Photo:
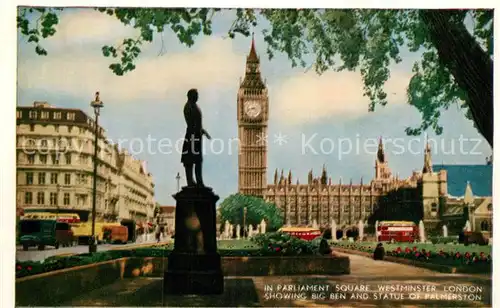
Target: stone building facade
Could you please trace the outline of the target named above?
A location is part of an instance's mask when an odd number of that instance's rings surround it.
[[[45,211],[78,212],[83,220],[88,219],[92,208],[93,184],[93,162],[95,131],[95,121],[81,110],[54,107],[45,102],[35,102],[33,106],[18,106],[17,111],[17,179],[17,206],[25,211]],[[154,185],[152,175],[146,171],[145,162],[135,159],[125,151],[112,144],[106,139],[104,129],[99,126],[96,212],[98,220],[113,221],[120,219],[135,219],[139,221],[150,221],[153,216],[154,206]]]
[[[325,165],[319,176],[310,171],[307,183],[301,183],[293,178],[291,169],[286,176],[283,171],[275,170],[273,183],[267,184],[266,176],[267,170],[267,123],[269,119],[269,100],[267,86],[262,80],[259,67],[260,63],[253,39],[246,63],[246,73],[238,91],[237,106],[238,133],[240,142],[238,184],[238,192],[242,194],[258,196],[274,204],[282,210],[285,225],[293,226],[315,226],[325,228],[330,226],[334,220],[338,228],[345,230],[356,229],[359,221],[373,225],[376,220],[410,220],[418,222],[422,219],[428,229],[437,231],[445,224],[452,226],[464,226],[465,221],[471,218],[475,211],[481,222],[473,224],[476,230],[489,228],[487,232],[491,232],[491,223],[492,211],[488,211],[488,205],[481,207],[470,207],[470,204],[486,204],[491,198],[491,174],[481,177],[490,183],[477,184],[490,187],[489,196],[474,197],[469,201],[449,195],[448,186],[457,184],[454,178],[449,180],[446,168],[433,169],[430,144],[426,144],[422,172],[415,171],[406,180],[392,174],[381,138],[375,160],[375,177],[366,183],[362,179],[355,185],[351,179],[346,183],[341,179],[334,183],[328,175]],[[474,169],[474,166],[463,166],[467,170]],[[466,215],[464,208],[470,208]],[[458,213],[457,206],[461,209]]]
[[[324,165],[320,176],[316,178],[311,169],[308,175],[308,182],[303,184],[294,181],[291,170],[286,177],[283,172],[279,175],[276,169],[274,176],[274,183],[267,185],[265,197],[266,201],[272,202],[281,209],[284,215],[284,221],[286,225],[301,226],[314,226],[326,228],[331,225],[333,220],[341,228],[347,228],[356,227],[359,221],[366,222],[371,217],[380,201],[381,197],[385,196],[388,192],[404,188],[417,189],[417,178],[413,177],[405,180],[401,180],[393,176],[389,168],[384,152],[382,141],[380,141],[377,157],[375,161],[375,178],[366,184],[361,179],[359,184],[354,184],[351,179],[348,183],[343,183],[341,178],[338,183],[333,183],[332,178],[328,176],[327,170]],[[407,199],[413,198],[408,194]]]
[[[166,230],[167,234],[171,234],[174,232],[175,228],[175,211],[176,207],[174,206],[159,206],[159,213],[157,217],[157,223],[161,226],[167,227],[166,228]]]

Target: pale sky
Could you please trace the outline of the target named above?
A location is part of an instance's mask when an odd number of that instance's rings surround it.
[[[35,100],[46,101],[55,106],[77,108],[91,114],[90,102],[95,92],[100,91],[105,107],[102,111],[100,121],[110,139],[126,148],[147,162],[148,171],[152,173],[156,183],[156,200],[162,205],[174,205],[172,195],[176,190],[175,174],[183,171],[178,152],[168,147],[169,139],[172,145],[184,135],[185,126],[182,111],[188,89],[198,88],[205,127],[216,141],[206,142],[208,151],[204,161],[205,183],[213,188],[223,199],[237,190],[237,146],[229,140],[237,137],[236,96],[240,77],[244,77],[246,56],[252,39],[238,36],[233,40],[223,38],[230,26],[234,12],[228,11],[214,20],[214,34],[210,37],[199,37],[194,46],[189,48],[180,44],[171,31],[155,36],[154,44],[146,45],[135,70],[124,76],[116,76],[108,68],[112,60],[102,56],[101,47],[106,44],[116,44],[126,37],[135,37],[134,29],[125,27],[114,18],[90,9],[72,9],[65,11],[57,28],[57,34],[43,43],[49,54],[44,57],[35,55],[34,46],[26,44],[26,38],[21,38],[19,45],[18,70],[18,105],[31,105]],[[278,54],[270,61],[266,58],[264,38],[259,34],[261,29],[255,28],[256,47],[261,59],[261,70],[269,88],[270,102],[268,178],[271,183],[275,168],[290,170],[303,183],[307,181],[307,172],[312,168],[318,175],[324,163],[334,182],[340,181],[358,183],[362,177],[365,184],[373,178],[376,146],[372,146],[381,135],[386,140],[386,155],[393,173],[407,178],[413,170],[422,170],[424,137],[406,137],[404,130],[407,126],[417,127],[421,119],[417,110],[406,104],[406,88],[411,77],[411,68],[418,55],[403,51],[403,63],[391,67],[391,80],[385,85],[390,98],[387,107],[380,107],[373,113],[368,112],[369,100],[362,95],[363,87],[359,72],[328,72],[321,76],[301,68],[293,68],[285,55]],[[428,136],[438,145],[433,148],[433,162],[449,164],[483,164],[491,152],[489,145],[455,106],[442,113],[441,122],[445,132],[437,138],[431,131]],[[284,144],[275,143],[274,136],[282,133]],[[347,154],[349,141],[354,149]],[[363,149],[366,142],[370,147]]]

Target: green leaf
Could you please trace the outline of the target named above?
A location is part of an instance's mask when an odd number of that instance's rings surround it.
[[[37,45],[35,49],[35,51],[38,55],[42,55],[43,56],[47,55],[47,52],[44,48],[39,45]]]

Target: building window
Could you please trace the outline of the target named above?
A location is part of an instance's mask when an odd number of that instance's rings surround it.
[[[41,205],[45,204],[44,195],[45,195],[44,192],[38,192],[37,195],[37,204]]]
[[[22,111],[18,110],[17,111],[17,119],[23,118],[22,117]]]
[[[65,185],[70,185],[71,183],[71,174],[67,173],[66,175],[65,173]]]
[[[29,154],[28,157],[28,163],[30,164],[34,164],[35,162],[35,154]]]
[[[40,185],[44,185],[45,184],[46,176],[45,172],[40,172],[38,175],[38,182]]]
[[[35,125],[34,124],[30,124],[30,131],[33,132],[35,131]]]
[[[487,209],[488,211],[492,211],[493,210],[492,205],[491,203],[487,205]]]
[[[45,154],[41,154],[39,157],[41,164],[47,164],[47,155]]]
[[[59,159],[58,154],[52,154],[52,162],[54,165],[58,165],[59,163]]]
[[[30,111],[29,114],[29,118],[32,119],[36,119],[37,117],[37,112],[35,111]]]
[[[71,153],[66,153],[65,156],[66,164],[71,164]]]
[[[431,211],[435,213],[437,212],[438,208],[437,204],[436,203],[432,203],[431,207]]]
[[[64,202],[63,200],[64,205],[69,205],[70,203],[70,194],[68,193],[64,193]]]
[[[69,112],[68,114],[67,112],[67,120],[71,121],[75,120],[75,114],[73,112]]]
[[[59,125],[57,124],[55,125],[54,126],[55,132],[59,132]]]
[[[51,173],[51,184],[57,184],[58,182],[58,174],[56,173]]]
[[[41,142],[41,146],[43,147],[47,147],[48,145],[48,141],[46,139],[42,139]]]
[[[81,177],[81,182],[82,184],[86,184],[88,183],[87,179],[87,175],[83,174],[79,176]]]
[[[69,127],[68,125],[68,132],[71,133],[73,128],[74,127],[70,125]]]
[[[25,204],[32,204],[32,192],[26,192],[25,195]]]
[[[62,113],[60,112],[54,112],[53,117],[54,119],[59,120],[62,118]]]
[[[49,117],[49,112],[43,111],[45,112],[41,112],[41,119],[48,119]]]
[[[482,220],[480,227],[481,227],[481,231],[489,231],[489,224],[485,219],[483,222]]]
[[[33,173],[31,172],[27,172],[26,175],[26,184],[28,185],[32,185],[33,183]]]
[[[30,147],[35,147],[35,141],[32,139],[28,139],[27,142],[27,146]]]
[[[51,192],[50,195],[50,205],[56,205],[57,203],[57,193]]]

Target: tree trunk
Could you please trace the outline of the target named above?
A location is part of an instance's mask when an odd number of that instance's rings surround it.
[[[450,72],[459,86],[467,93],[467,103],[471,112],[474,121],[479,131],[493,148],[493,133],[494,129],[493,120],[493,61],[485,51],[480,46],[471,34],[470,34],[462,23],[458,24],[450,22],[450,17],[454,12],[454,10],[421,10],[420,15],[424,22],[428,27],[430,38],[438,53],[441,62]]]

